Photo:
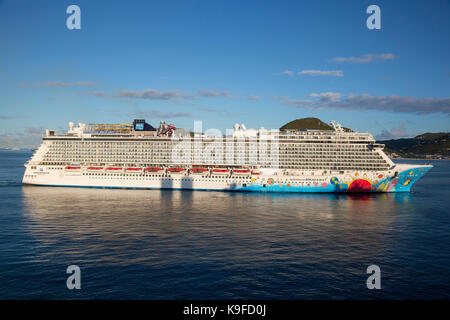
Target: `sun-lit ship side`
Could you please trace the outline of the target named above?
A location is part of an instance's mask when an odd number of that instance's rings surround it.
[[[244,125],[235,125],[233,133],[223,137],[211,136],[201,133],[191,133],[162,122],[157,130],[143,120],[136,120],[131,124],[94,124],[88,125],[80,123],[76,128],[71,122],[67,134],[59,135],[53,130],[47,130],[42,143],[25,165],[24,184],[59,186],[117,188],[176,189],[278,192],[409,192],[414,183],[433,167],[426,165],[394,164],[383,151],[384,146],[376,143],[372,135],[366,133],[346,132],[337,124],[333,124],[334,130],[251,130],[247,130]]]

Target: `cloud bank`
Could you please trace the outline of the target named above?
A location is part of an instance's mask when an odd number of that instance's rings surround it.
[[[118,98],[129,98],[155,100],[162,100],[183,99],[191,99],[194,97],[191,95],[182,93],[181,90],[173,90],[159,91],[155,89],[146,89],[141,91],[133,90],[119,90],[117,94],[113,95],[113,97]]]
[[[290,70],[286,70],[282,72],[279,74],[291,76],[294,74],[294,71]]]
[[[40,144],[42,139],[42,135],[46,130],[43,128],[29,127],[25,127],[19,131],[0,134],[0,148],[34,148]]]
[[[316,109],[325,108],[345,110],[374,110],[401,113],[430,114],[433,113],[440,113],[450,115],[450,98],[417,98],[406,96],[399,96],[395,95],[387,96],[373,96],[369,94],[354,95],[350,94],[345,95],[338,93],[326,92],[328,93],[313,93],[307,96],[307,99],[297,99],[281,98],[281,103],[286,106],[297,108],[309,108]]]
[[[402,124],[397,128],[392,128],[389,130],[384,129],[380,134],[376,136],[377,141],[378,140],[389,140],[394,139],[407,138],[409,135],[406,131],[403,124]]]
[[[91,81],[87,81],[69,82],[55,81],[53,82],[48,82],[30,83],[26,82],[19,84],[19,86],[24,87],[30,86],[39,87],[90,87],[95,85],[95,83]]]
[[[160,91],[156,89],[147,89],[143,90],[118,90],[116,94],[112,95],[113,98],[141,99],[152,100],[193,100],[201,98],[211,98],[216,97],[235,98],[229,91],[218,92],[213,90],[200,90],[195,94],[185,93],[180,90],[172,90]],[[92,92],[91,94],[95,96],[103,98],[108,95],[104,92]]]
[[[343,71],[341,70],[332,70],[328,71],[314,70],[304,70],[297,73],[299,75],[303,75],[322,76],[333,76],[342,77],[343,75]]]
[[[385,53],[383,54],[368,54],[362,55],[358,57],[337,57],[332,59],[333,62],[356,63],[369,63],[377,61],[381,61],[392,60],[396,59],[397,57],[390,53]]]
[[[220,97],[235,98],[227,91],[219,92],[212,90],[199,90],[198,92],[198,96],[203,97]]]

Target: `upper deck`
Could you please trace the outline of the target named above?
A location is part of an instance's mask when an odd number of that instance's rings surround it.
[[[246,140],[251,139],[257,139],[276,140],[283,143],[302,142],[309,142],[318,143],[322,142],[355,143],[375,144],[375,139],[370,133],[348,132],[341,130],[291,130],[281,131],[277,129],[267,130],[261,127],[259,130],[251,129],[246,129],[244,125],[235,125],[234,131],[230,134],[219,136],[214,136],[201,132],[189,132],[183,129],[176,128],[172,125],[166,125],[163,122],[158,129],[148,130],[144,130],[136,129],[136,124],[87,124],[79,123],[77,127],[73,127],[73,123],[69,123],[69,129],[66,134],[59,135],[53,130],[47,130],[43,137],[44,140],[78,140],[82,139],[97,140],[105,140],[140,141],[144,140],[151,141],[172,140],[185,139],[189,137],[193,139],[214,140],[233,138]]]

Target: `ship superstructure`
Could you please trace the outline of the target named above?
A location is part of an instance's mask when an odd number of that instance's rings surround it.
[[[339,124],[332,123],[334,130],[286,130],[246,129],[244,125],[235,125],[233,130],[225,135],[198,131],[190,132],[162,122],[157,129],[140,119],[128,124],[70,124],[67,134],[58,134],[52,130],[47,130],[40,146],[27,163],[23,183],[27,184],[59,186],[126,188],[219,190],[240,191],[287,192],[385,192],[410,191],[412,185],[433,166],[427,165],[394,164],[383,150],[383,145],[377,143],[371,134],[345,131]]]

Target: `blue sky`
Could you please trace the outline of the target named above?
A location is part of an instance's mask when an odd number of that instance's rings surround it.
[[[318,117],[327,122],[334,120],[358,131],[370,132],[380,138],[401,138],[425,132],[449,131],[450,92],[450,1],[224,1],[220,0],[138,1],[42,1],[0,0],[0,147],[10,145],[29,146],[39,142],[38,135],[42,128],[66,128],[69,121],[112,123],[130,122],[135,118],[144,118],[155,127],[163,119],[190,130],[194,120],[203,120],[204,128],[230,129],[235,122],[245,123],[248,128],[277,128],[291,120],[304,117]],[[68,30],[66,26],[66,7],[76,3],[81,9],[81,30]],[[369,30],[366,26],[366,8],[373,3],[381,8],[381,30]]]

